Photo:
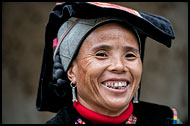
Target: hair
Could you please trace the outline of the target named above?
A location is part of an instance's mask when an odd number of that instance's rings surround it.
[[[49,90],[56,99],[59,99],[57,100],[61,102],[58,104],[68,105],[72,103],[72,96],[70,84],[71,81],[68,79],[67,74],[64,70],[62,65],[61,62],[59,54],[59,52],[58,52],[55,57],[55,58],[52,68],[53,69],[52,72],[52,81],[48,83]],[[53,51],[55,51],[56,46],[55,48],[54,46]]]

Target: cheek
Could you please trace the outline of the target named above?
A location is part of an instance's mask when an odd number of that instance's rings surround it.
[[[142,73],[142,64],[141,60],[139,60],[137,66],[137,68],[136,73],[138,78],[141,79]]]
[[[84,77],[84,75],[87,80],[87,78],[90,79],[94,79],[98,80],[101,75],[106,68],[106,64],[104,61],[104,63],[100,61],[98,61],[93,58],[92,59],[84,60],[81,61],[78,66],[79,66],[78,69],[79,69],[78,72],[79,70],[78,78]]]
[[[142,63],[140,59],[138,60],[137,61],[130,64],[128,64],[128,66],[130,70],[131,76],[132,74],[133,79],[137,86],[139,84],[141,79],[142,73]]]
[[[86,60],[82,60],[82,61],[78,63],[77,78],[77,85],[78,83],[77,87],[80,92],[83,87],[83,91],[86,90],[89,92],[95,93],[96,92],[99,90],[99,79],[101,76],[105,68],[101,63],[96,62],[96,60],[90,59]]]
[[[82,60],[78,66],[77,84],[77,91],[78,97],[81,97],[79,98],[84,100],[82,101],[87,101],[94,104],[97,104],[97,101],[103,101],[103,99],[100,92],[100,84],[99,79],[102,75],[103,72],[105,68],[102,64],[97,62],[97,61],[93,59],[94,60]]]
[[[141,79],[142,73],[142,62],[140,60],[139,62],[135,68],[136,68],[134,71],[134,75],[135,75],[137,80],[136,80],[139,86],[139,84]]]

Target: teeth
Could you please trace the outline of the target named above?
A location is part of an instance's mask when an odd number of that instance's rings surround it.
[[[112,86],[113,88],[113,82],[108,82],[111,88]]]
[[[107,83],[110,88],[111,84],[111,83],[109,82]]]
[[[118,87],[118,83],[116,82],[114,86],[114,87]]]
[[[105,85],[107,87],[115,89],[122,89],[126,87],[128,85],[126,81],[115,82],[113,81],[106,81],[108,82],[104,82],[103,85]]]
[[[123,84],[124,83],[119,82],[119,83],[120,88]]]

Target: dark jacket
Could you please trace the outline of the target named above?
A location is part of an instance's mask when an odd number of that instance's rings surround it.
[[[161,105],[144,102],[140,101],[139,103],[134,103],[133,106],[133,115],[137,117],[137,121],[136,124],[145,125],[150,125],[148,124],[154,125],[152,124],[161,125],[168,124],[172,124],[173,120],[173,111],[169,107]],[[65,107],[58,111],[58,112],[55,117],[46,122],[48,123],[46,124],[64,124],[68,125],[75,124],[75,121],[79,118],[83,120],[86,124],[92,124],[88,120],[83,117],[77,112],[73,106],[65,106]]]

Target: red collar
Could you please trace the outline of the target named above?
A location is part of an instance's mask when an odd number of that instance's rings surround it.
[[[133,106],[132,102],[129,103],[129,107],[120,115],[115,117],[111,117],[100,114],[90,110],[81,105],[79,102],[74,102],[73,105],[76,110],[77,110],[80,115],[87,119],[91,122],[95,124],[120,124],[124,122],[129,118],[133,111]]]

